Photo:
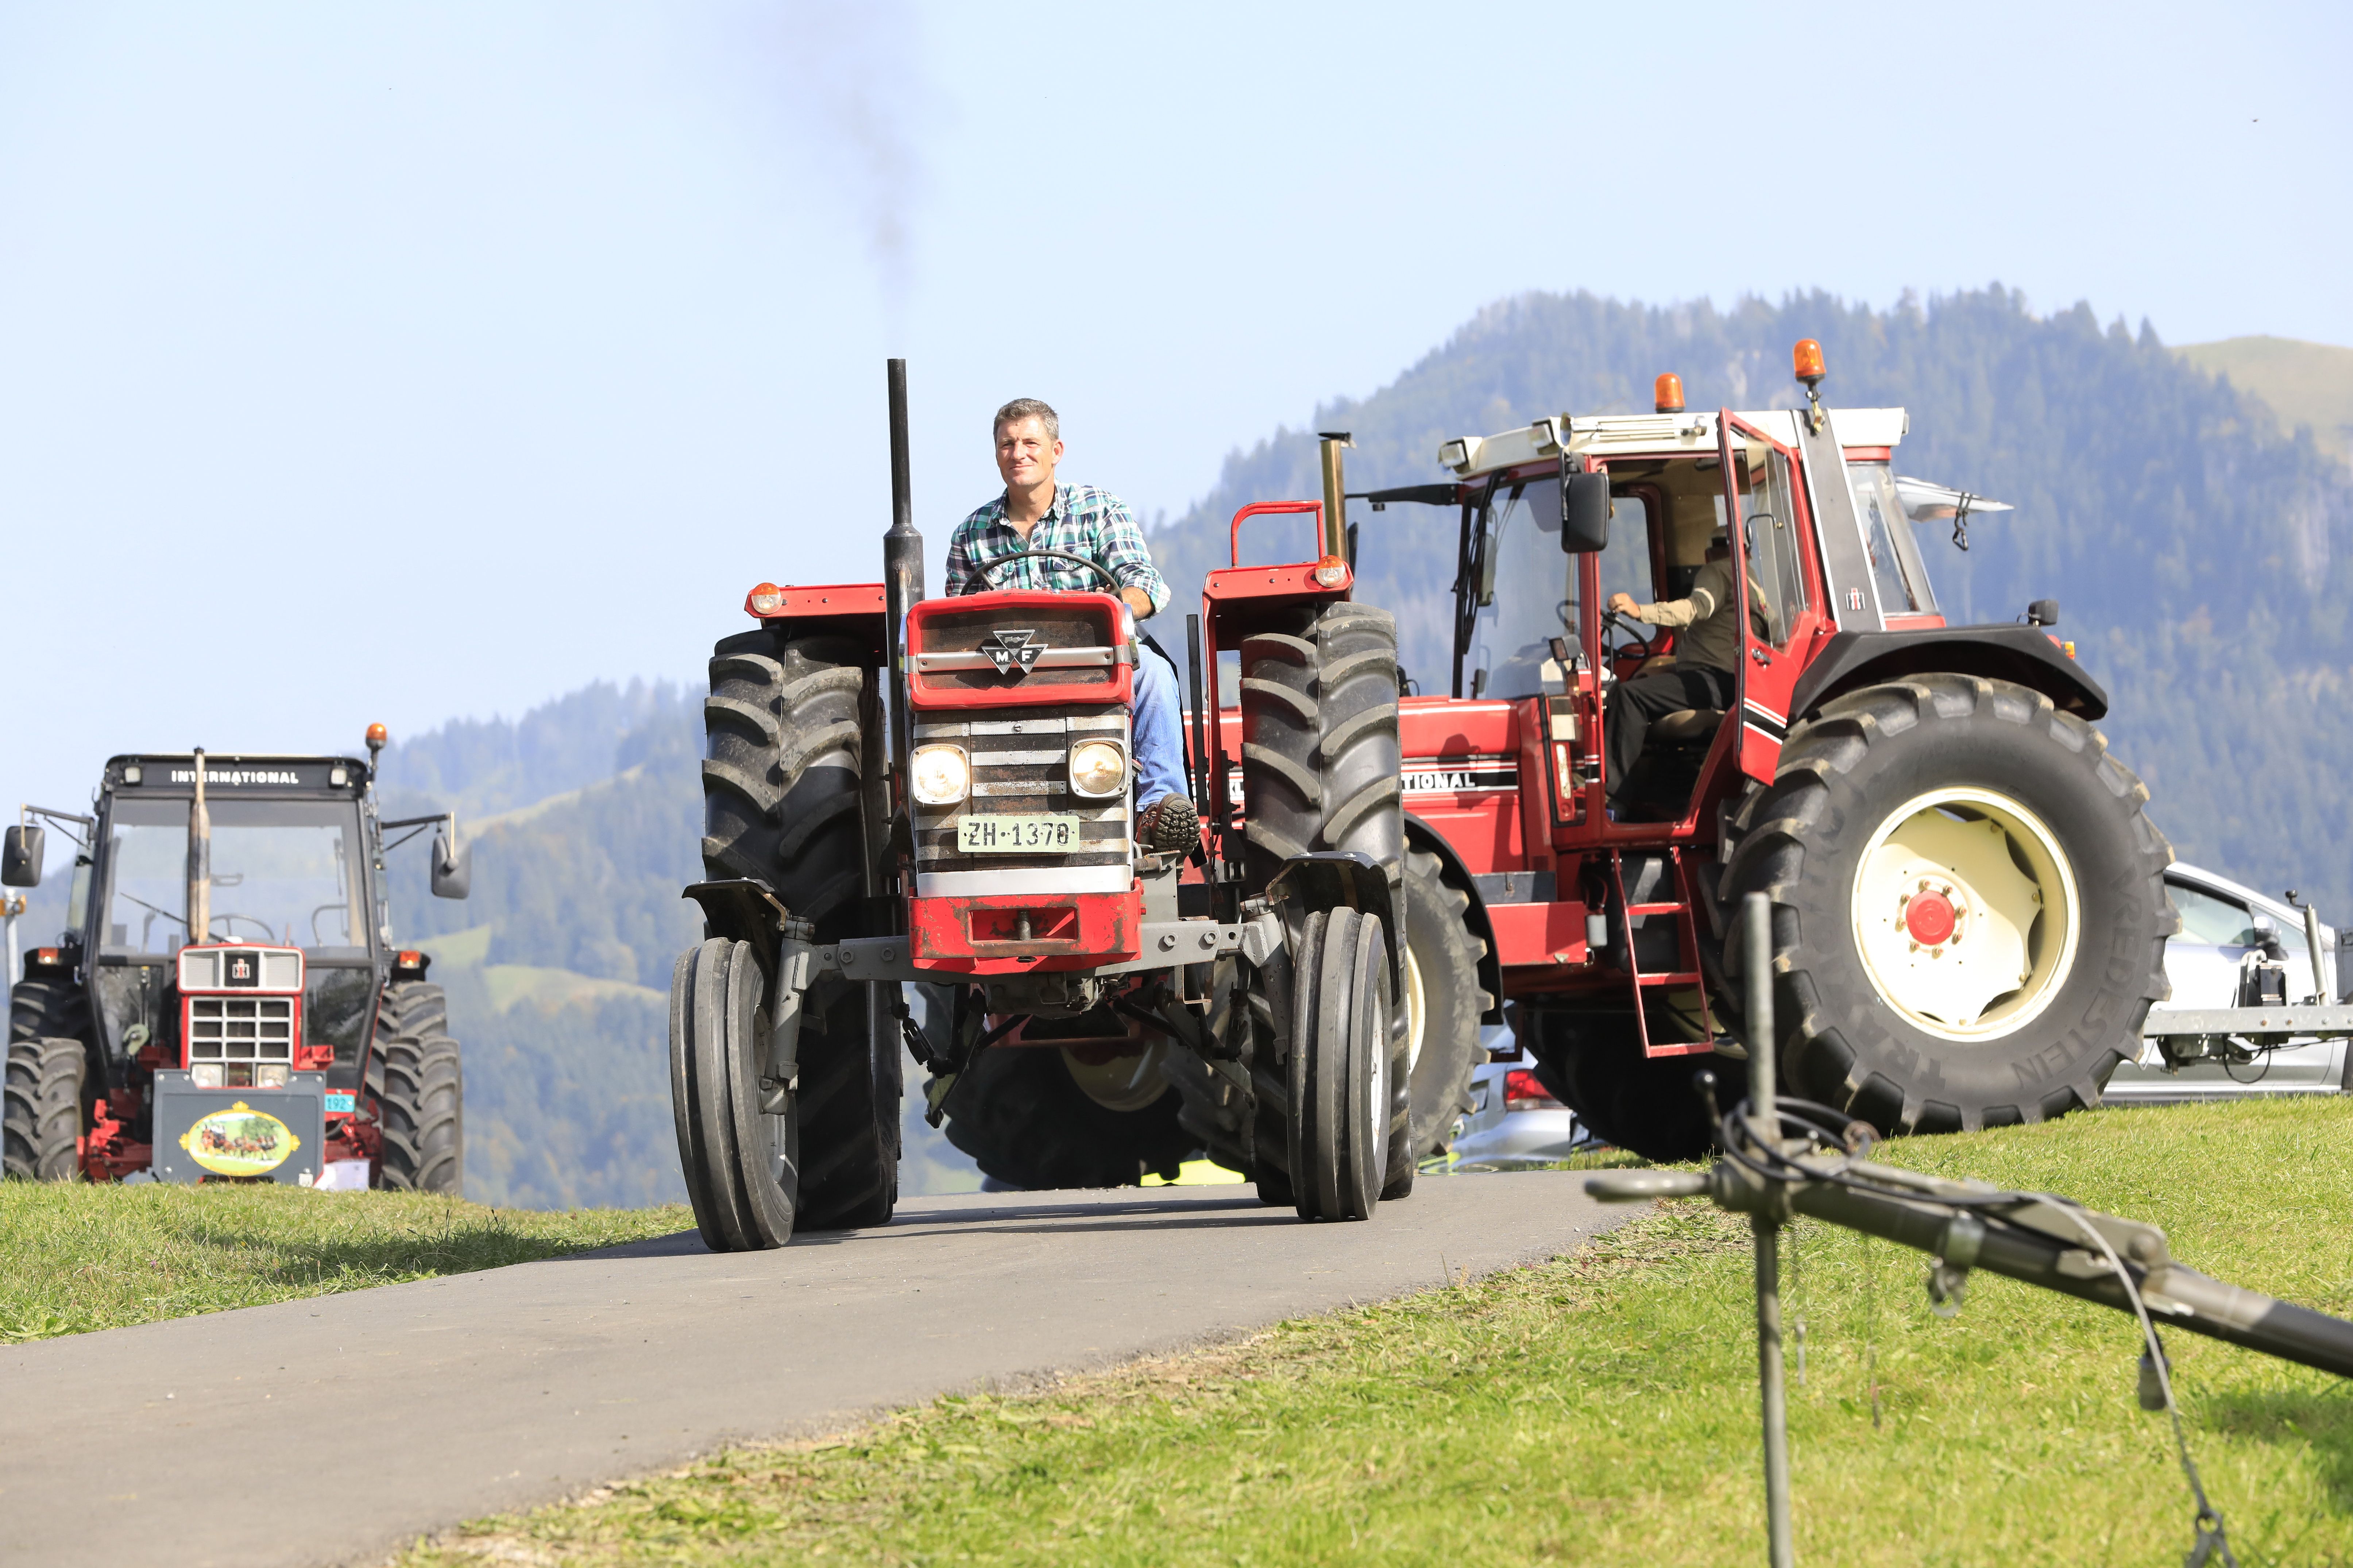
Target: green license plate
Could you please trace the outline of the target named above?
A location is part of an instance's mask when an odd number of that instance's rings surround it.
[[[1080,847],[1080,817],[1074,815],[1040,814],[1037,815],[969,815],[957,821],[957,848],[962,853],[1069,853]]]

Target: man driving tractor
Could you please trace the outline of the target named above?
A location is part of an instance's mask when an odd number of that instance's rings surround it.
[[[1651,661],[1636,675],[1615,683],[1609,690],[1604,714],[1606,775],[1613,805],[1638,760],[1651,721],[1683,710],[1727,710],[1733,700],[1740,646],[1728,537],[1720,526],[1712,537],[1687,597],[1642,605],[1623,591],[1610,595],[1607,608],[1617,615],[1677,632],[1672,659]]]
[[[1103,585],[1091,563],[1118,584],[1118,595],[1136,619],[1147,618],[1166,605],[1171,591],[1155,566],[1134,516],[1118,498],[1093,486],[1057,484],[1056,469],[1065,452],[1055,410],[1040,400],[1022,397],[1001,406],[994,419],[995,455],[1006,490],[963,520],[952,538],[946,559],[945,589],[950,595],[995,590],[1089,591]],[[1174,668],[1155,648],[1139,642],[1133,720],[1137,841],[1150,850],[1177,854],[1198,843],[1198,817],[1185,780],[1177,681]],[[1033,552],[1051,552],[1077,559],[1059,560]]]

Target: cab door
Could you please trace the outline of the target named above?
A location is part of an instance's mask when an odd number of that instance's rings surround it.
[[[1741,650],[1734,718],[1741,724],[1736,755],[1743,773],[1760,782],[1771,781],[1789,723],[1789,702],[1803,663],[1802,654],[1824,619],[1810,543],[1811,531],[1799,479],[1799,458],[1793,447],[1726,409],[1720,412],[1718,425],[1723,490],[1718,519],[1728,523],[1735,579],[1747,585],[1747,612],[1740,621]]]

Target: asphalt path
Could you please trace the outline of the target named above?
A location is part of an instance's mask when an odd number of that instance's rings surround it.
[[[1474,1276],[1564,1253],[1620,1216],[1584,1197],[1580,1175],[1550,1173],[1430,1179],[1366,1224],[1306,1226],[1234,1186],[909,1199],[889,1226],[802,1238],[773,1253],[710,1255],[692,1233],[557,1260],[0,1348],[0,1562],[14,1564],[170,1563],[180,1568],[375,1563],[421,1533],[676,1464],[732,1439],[812,1435],[953,1391],[1026,1383],[1239,1334],[1282,1319],[1429,1288],[1466,1268]]]

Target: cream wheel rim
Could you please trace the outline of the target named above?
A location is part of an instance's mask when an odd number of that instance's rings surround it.
[[[1143,1110],[1156,1102],[1170,1087],[1162,1065],[1166,1049],[1165,1042],[1155,1040],[1136,1051],[1114,1056],[1101,1063],[1083,1062],[1067,1047],[1060,1053],[1071,1078],[1088,1098],[1108,1110],[1124,1113]]]
[[[1850,916],[1863,966],[1879,995],[1912,1027],[1955,1041],[1990,1041],[2016,1033],[2049,1007],[2073,969],[2083,925],[2081,897],[2069,858],[2043,821],[2021,803],[1994,790],[1956,787],[1928,792],[1895,808],[1869,840],[1856,871]]]
[[[1418,1065],[1419,1057],[1422,1048],[1427,1009],[1422,975],[1413,950],[1409,944],[1404,954],[1404,998],[1407,1041],[1406,1063],[1409,1077]]]

